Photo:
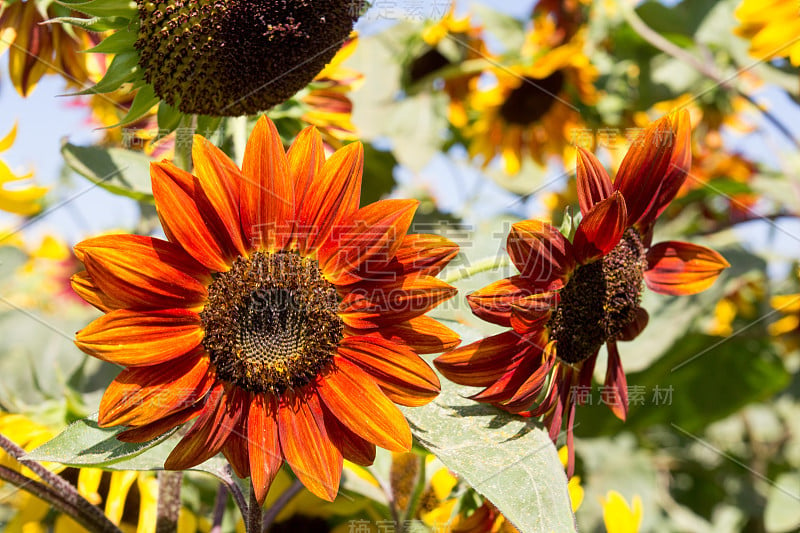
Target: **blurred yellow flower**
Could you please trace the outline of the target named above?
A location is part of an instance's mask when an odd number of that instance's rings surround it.
[[[580,483],[580,476],[574,476],[568,480],[568,491],[570,498],[573,513],[577,511],[583,502],[584,494],[584,490]],[[560,461],[565,469],[568,463],[568,448],[563,445],[558,451]]]
[[[736,34],[750,41],[749,53],[755,58],[769,60],[780,57],[787,57],[793,66],[800,66],[800,42],[797,38],[800,33],[800,7],[796,0],[744,0],[734,12],[741,25],[735,30]]]
[[[24,186],[26,181],[32,177],[32,173],[20,176],[11,171],[6,163],[0,160],[0,210],[24,216],[31,216],[42,210],[40,201],[48,189],[44,187],[32,185]],[[9,133],[0,140],[0,152],[8,150],[14,143],[17,132],[16,123]]]
[[[638,533],[641,524],[643,511],[641,498],[637,495],[633,497],[632,505],[629,505],[623,496],[616,491],[612,490],[607,493],[605,498],[600,501],[603,509],[603,520],[608,533]]]

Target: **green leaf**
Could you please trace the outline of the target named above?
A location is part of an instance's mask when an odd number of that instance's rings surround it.
[[[115,55],[104,76],[97,84],[88,89],[71,94],[72,96],[77,95],[85,95],[111,92],[118,89],[122,84],[131,81],[140,71],[138,64],[139,56],[138,51],[132,50]]]
[[[112,18],[100,17],[83,18],[81,17],[56,17],[44,22],[47,24],[65,24],[81,28],[88,31],[101,32],[125,28],[131,23],[128,19],[121,17]]]
[[[413,408],[401,407],[410,423],[414,435],[424,447],[434,454],[450,469],[491,502],[523,533],[558,531],[563,532],[576,530],[567,489],[566,477],[555,448],[546,431],[537,423],[507,414],[491,406],[474,402],[464,397],[474,393],[475,389],[459,386],[442,379],[442,393],[427,406]]]
[[[150,158],[142,153],[116,148],[83,147],[66,143],[62,148],[61,152],[67,165],[73,170],[99,186],[115,194],[132,198],[139,201],[153,202],[149,170]]]
[[[139,88],[127,113],[118,123],[107,127],[112,128],[132,123],[148,113],[161,99],[155,95],[154,87],[148,83]]]
[[[157,121],[160,133],[174,131],[179,125],[183,114],[176,108],[171,106],[165,102],[160,102],[157,113]]]
[[[769,339],[746,336],[723,338],[694,333],[681,337],[665,355],[645,370],[627,375],[629,399],[628,419],[624,423],[616,419],[600,401],[600,392],[592,390],[592,404],[580,407],[577,412],[576,434],[588,436],[614,433],[624,429],[635,431],[659,424],[666,425],[673,424],[687,432],[700,431],[712,422],[724,418],[748,403],[766,400],[789,384],[790,376]],[[636,354],[635,340],[630,343],[620,343],[620,350],[624,365],[627,353]]]
[[[134,44],[138,37],[137,32],[126,28],[117,31],[107,37],[94,47],[80,52],[87,53],[111,53],[116,54],[132,50]]]
[[[81,3],[65,2],[64,4],[69,6],[73,10],[92,16],[101,17],[124,17],[130,19],[135,19],[137,15],[137,8],[135,2],[126,0],[92,0],[92,1]]]
[[[364,169],[362,182],[361,203],[362,206],[375,202],[383,198],[392,191],[396,183],[393,174],[394,168],[398,165],[398,161],[391,151],[385,151],[376,149],[371,143],[364,143]]]

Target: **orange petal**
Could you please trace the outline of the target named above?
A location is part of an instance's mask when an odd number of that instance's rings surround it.
[[[248,423],[249,409],[251,405],[250,392],[240,391],[240,394],[244,399],[242,403],[242,411],[239,424],[235,430],[230,433],[223,446],[221,451],[232,467],[235,473],[239,478],[244,479],[250,476],[250,466],[248,432]]]
[[[293,405],[281,405],[277,414],[277,419],[281,449],[285,458],[300,481],[313,493],[323,499],[333,501],[337,495],[343,466],[342,454],[333,444],[327,434],[323,419],[322,411],[318,397],[313,392],[297,400]]]
[[[286,154],[290,179],[294,186],[294,192],[296,203],[300,203],[315,180],[315,176],[320,173],[325,163],[324,147],[321,136],[315,127],[309,125],[299,133]]]
[[[107,388],[100,403],[98,421],[101,427],[121,425],[138,426],[148,424],[172,414],[194,404],[204,397],[214,383],[214,374],[209,372],[209,359],[202,349],[177,360],[151,366],[135,367],[123,370]]]
[[[459,384],[471,386],[486,386],[497,380],[518,363],[524,350],[519,344],[524,341],[522,336],[513,331],[510,331],[488,337],[448,352],[436,358],[434,363],[438,370],[452,381]]]
[[[409,451],[412,442],[410,429],[401,411],[385,395],[370,376],[355,365],[337,357],[336,369],[325,377],[318,386],[318,391],[324,403],[343,424],[359,436],[377,445],[392,451]]]
[[[427,404],[439,394],[440,390],[439,378],[423,359],[406,347],[378,337],[362,336],[360,337],[345,337],[339,345],[338,354],[353,363],[372,376],[386,396],[395,403],[407,406],[419,406]]]
[[[126,303],[111,297],[99,289],[92,278],[85,270],[71,276],[70,281],[73,291],[77,294],[84,300],[98,309],[104,312],[109,312],[115,309],[126,308]]]
[[[211,279],[207,270],[190,256],[178,245],[158,239],[136,235],[109,235],[85,240],[74,247],[77,257],[85,263],[89,275],[95,286],[113,301],[124,303],[122,307],[139,308],[157,308],[190,307],[202,304],[207,295],[204,283],[210,283]]]
[[[298,246],[301,254],[317,249],[330,234],[331,229],[358,210],[361,190],[361,182],[363,167],[363,146],[358,142],[354,142],[335,152],[325,163],[320,173],[315,173],[303,196],[297,199]]]
[[[361,279],[374,281],[389,280],[405,275],[414,274],[435,276],[439,274],[449,262],[458,254],[459,248],[453,241],[439,235],[425,234],[411,234],[405,236],[394,257],[387,263],[377,258],[365,261],[361,266],[358,274]]]
[[[165,461],[164,468],[168,470],[184,470],[203,463],[221,451],[227,439],[233,431],[243,432],[243,426],[240,422],[245,406],[243,390],[236,388],[224,391],[224,385],[219,383],[210,392],[204,408],[197,420],[182,439],[175,447]]]
[[[655,220],[676,194],[685,180],[691,164],[691,127],[688,113],[685,109],[673,114],[666,115],[649,126],[638,139],[634,142],[621,163],[614,185],[614,190],[620,191],[625,198],[630,226],[637,224],[643,226]]]
[[[671,241],[666,241],[657,244],[650,249],[647,254],[648,268],[645,273],[645,282],[650,289],[661,294],[672,295],[687,295],[694,294],[704,291],[712,285],[722,271],[731,265],[718,253],[706,247],[685,242]]]
[[[151,423],[124,431],[117,435],[117,439],[123,442],[138,443],[147,442],[156,438],[171,430],[177,426],[185,423],[197,417],[205,408],[206,402],[199,402],[193,405],[166,417]]]
[[[374,331],[362,330],[355,330],[362,334],[380,337],[401,344],[405,344],[418,354],[438,353],[456,347],[460,341],[459,336],[453,331],[433,318],[423,315],[398,324],[382,327]]]
[[[576,259],[584,264],[600,258],[610,252],[619,242],[627,228],[627,217],[624,197],[616,190],[611,196],[597,203],[593,207],[584,217],[577,228],[573,242],[573,249]]]
[[[323,403],[322,407],[325,427],[332,442],[341,452],[344,459],[363,466],[368,466],[373,464],[376,456],[376,445],[362,438],[354,433],[340,422]]]
[[[263,505],[270,487],[283,462],[283,458],[280,447],[277,423],[274,408],[263,394],[254,394],[253,401],[250,406],[247,428],[248,434],[251,479],[258,502]]]
[[[507,239],[507,248],[509,255],[523,278],[538,288],[553,289],[562,282],[571,273],[575,266],[575,260],[571,244],[559,231],[548,223],[536,220],[514,223]]]
[[[111,312],[95,320],[77,334],[75,343],[80,349],[102,360],[125,366],[141,366],[157,364],[177,358],[189,352],[198,346],[204,337],[200,319],[196,313],[182,309],[169,309],[138,312],[121,309]]]
[[[319,262],[327,279],[338,286],[362,281],[358,274],[359,267],[366,261],[379,261],[385,264],[394,257],[408,230],[419,202],[415,200],[382,200],[361,208],[334,228],[327,241],[323,244],[318,253]]]
[[[161,222],[168,237],[182,246],[192,257],[211,270],[222,272],[229,270],[229,263],[236,254],[235,248],[231,242],[224,223],[214,211],[213,207],[200,188],[194,185],[188,190],[181,186],[185,183],[185,172],[168,162],[151,163],[151,173],[153,193]]]
[[[468,295],[467,300],[474,314],[480,318],[492,323],[508,327],[510,323],[512,306],[513,302],[534,294],[534,289],[528,281],[520,276],[513,276],[492,283]]]
[[[295,213],[294,186],[290,178],[286,155],[278,132],[271,120],[262,114],[251,134],[246,146],[242,168],[244,177],[240,189],[241,220],[244,234],[251,249],[275,250],[282,249],[291,238],[291,223]]]
[[[346,325],[355,328],[366,329],[399,323],[420,316],[456,294],[456,289],[443,281],[430,276],[410,276],[391,283],[364,283],[351,287],[349,293],[345,295],[339,307],[341,316]]]
[[[200,135],[195,135],[192,145],[192,159],[195,173],[198,178],[199,184],[205,194],[214,213],[219,217],[221,224],[226,231],[227,237],[239,255],[246,255],[247,249],[244,243],[240,223],[239,198],[239,185],[244,178],[238,167],[228,157],[224,152]]]
[[[581,213],[585,216],[595,204],[609,197],[612,191],[612,183],[605,169],[593,154],[581,147],[578,147],[577,168],[577,191]]]

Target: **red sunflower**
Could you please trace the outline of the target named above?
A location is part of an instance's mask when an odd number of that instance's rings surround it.
[[[463,385],[485,387],[473,399],[496,405],[514,413],[543,418],[555,443],[566,416],[570,477],[573,468],[572,429],[576,405],[584,402],[575,389],[590,386],[599,349],[605,344],[609,353],[603,400],[622,421],[627,415],[627,386],[616,342],[634,339],[648,323],[648,314],[640,305],[644,285],[658,293],[670,295],[694,294],[708,288],[729,264],[715,251],[690,243],[670,241],[651,245],[653,223],[682,186],[691,162],[689,113],[682,111],[653,123],[628,151],[613,183],[594,155],[581,149],[578,156],[577,187],[582,218],[571,242],[549,223],[532,220],[513,224],[506,248],[520,274],[491,284],[467,296],[472,310],[479,318],[513,329],[442,354],[434,363],[448,379]]]
[[[364,466],[374,461],[376,445],[395,451],[409,450],[412,439],[408,424],[396,404],[419,407],[439,393],[438,377],[418,354],[438,352],[458,345],[457,335],[424,313],[455,294],[455,289],[434,277],[457,252],[457,245],[436,235],[406,235],[418,202],[413,200],[383,200],[359,209],[363,156],[361,143],[349,144],[325,160],[321,138],[314,128],[305,129],[286,153],[273,123],[261,117],[247,143],[242,170],[207,140],[196,135],[192,152],[194,176],[165,161],[151,165],[153,195],[168,241],[136,235],[114,235],[90,239],[76,245],[76,253],[87,269],[72,278],[75,291],[106,313],[77,334],[76,344],[91,356],[126,367],[104,392],[99,411],[100,426],[129,426],[118,438],[132,442],[145,442],[195,418],[195,422],[165,461],[166,469],[182,470],[199,464],[222,451],[240,477],[250,476],[258,501],[263,502],[274,476],[285,460],[310,491],[330,501],[336,497],[344,458]]]

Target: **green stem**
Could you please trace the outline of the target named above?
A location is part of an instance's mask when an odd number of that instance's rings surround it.
[[[262,509],[257,499],[254,488],[251,481],[250,488],[250,493],[248,511],[245,517],[245,523],[246,533],[261,533],[262,527]]]
[[[181,496],[182,472],[178,471],[160,471],[158,474],[158,495],[157,510],[156,533],[171,533],[176,531],[178,522],[181,505]]]
[[[443,279],[447,284],[452,284],[461,280],[466,279],[481,273],[506,267],[511,264],[510,259],[506,256],[501,257],[489,257],[478,261],[470,267],[464,268],[450,274]]]
[[[181,119],[175,133],[174,164],[187,172],[191,172],[192,168],[192,160],[191,156],[193,141],[193,135],[195,132],[195,115],[184,115]]]

